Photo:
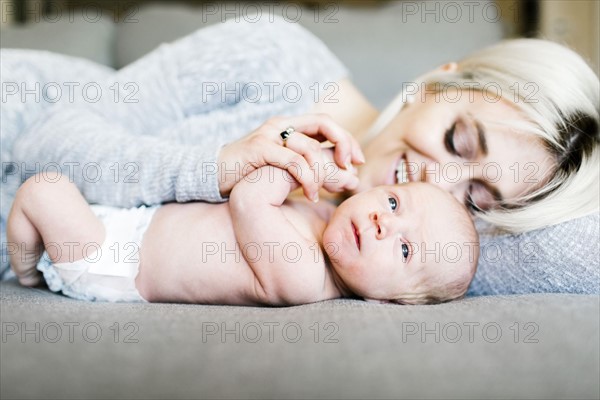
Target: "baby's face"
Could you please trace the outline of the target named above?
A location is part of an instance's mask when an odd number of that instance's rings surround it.
[[[447,281],[456,274],[468,274],[473,264],[468,262],[470,257],[476,260],[478,249],[476,236],[469,235],[472,223],[466,210],[449,194],[427,183],[411,183],[406,185],[381,186],[358,194],[348,199],[337,208],[324,233],[323,244],[337,274],[354,293],[367,299],[382,300],[392,300],[402,298],[411,298],[416,293],[423,293],[435,281]]]

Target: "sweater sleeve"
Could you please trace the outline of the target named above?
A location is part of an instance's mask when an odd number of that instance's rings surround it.
[[[127,207],[173,201],[186,201],[192,199],[211,201],[223,201],[219,195],[216,168],[216,157],[222,143],[217,136],[208,136],[198,145],[184,145],[164,138],[133,134],[125,128],[89,110],[72,107],[49,111],[33,125],[14,144],[14,157],[20,164],[24,179],[37,172],[58,170],[75,182],[88,202]]]
[[[476,295],[516,294],[543,292],[592,294],[600,294],[600,213],[587,216],[530,232],[514,235],[481,235],[481,249],[478,269],[467,294]],[[482,223],[478,228],[485,229]]]
[[[201,29],[172,43],[163,45],[144,57],[98,83],[92,82],[82,86],[74,103],[62,103],[50,108],[27,128],[15,143],[14,159],[23,163],[25,169],[34,173],[40,168],[57,167],[75,182],[89,202],[127,207],[173,201],[202,200],[212,202],[225,201],[220,195],[217,159],[221,146],[249,133],[270,117],[277,115],[292,115],[308,112],[315,97],[315,88],[343,78],[348,72],[325,45],[303,28],[276,18],[256,24],[230,22]]]

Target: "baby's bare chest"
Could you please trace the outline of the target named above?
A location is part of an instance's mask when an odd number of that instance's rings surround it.
[[[236,240],[234,225],[227,204],[188,203],[184,204],[169,204],[160,208],[155,215],[142,241],[140,278],[150,288],[151,294],[145,293],[156,301],[178,301],[208,304],[234,304],[253,305],[262,302],[256,292],[256,277],[247,259],[254,260],[272,258],[287,260],[295,266],[325,277],[325,264],[321,247],[316,237],[312,246],[301,246],[285,237],[275,242],[262,242],[259,238],[243,247]],[[284,205],[282,210],[290,222],[308,239],[314,236],[313,231],[314,224],[318,222],[301,208]],[[303,251],[303,259],[311,262],[295,263]],[[293,280],[295,275],[292,271],[288,279]],[[256,220],[257,224],[270,222]]]

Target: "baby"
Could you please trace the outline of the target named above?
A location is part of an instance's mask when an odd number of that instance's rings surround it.
[[[328,202],[312,203],[304,199],[288,199],[288,194],[299,186],[287,171],[270,166],[256,169],[233,187],[228,204],[211,204],[199,202],[127,209],[88,205],[74,184],[66,176],[45,174],[30,177],[18,191],[8,220],[7,233],[11,265],[23,285],[33,286],[40,283],[42,273],[49,288],[75,298],[97,301],[137,301],[243,305],[293,305],[343,297],[359,297],[367,300],[412,304],[444,302],[463,296],[475,272],[478,256],[478,236],[466,209],[448,193],[430,184],[422,183],[378,187],[351,197],[337,208]]]

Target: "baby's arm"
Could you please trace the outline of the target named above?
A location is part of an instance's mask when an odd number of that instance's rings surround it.
[[[93,212],[75,185],[64,175],[52,173],[42,173],[30,177],[18,190],[7,220],[7,243],[11,266],[22,285],[34,286],[41,282],[41,274],[35,269],[45,247],[53,263],[74,262],[88,255],[83,251],[87,244],[95,243],[100,246],[104,241],[105,231],[102,223]],[[88,250],[98,247],[88,246]]]
[[[285,215],[281,208],[289,193],[299,185],[287,171],[270,166],[256,169],[239,182],[232,190],[229,203],[236,239],[243,255],[255,274],[255,294],[266,303],[274,305],[296,304],[316,301],[323,288],[325,269],[323,261],[318,259],[318,248],[315,248],[316,240],[304,237]]]

